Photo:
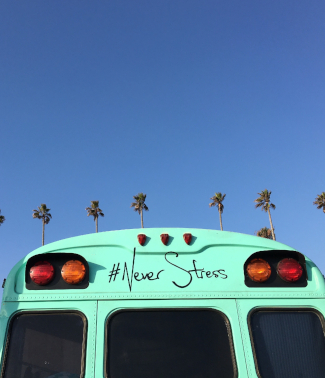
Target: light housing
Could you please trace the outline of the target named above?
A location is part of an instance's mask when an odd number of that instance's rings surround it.
[[[77,284],[81,282],[84,278],[86,273],[86,268],[84,264],[81,261],[77,260],[70,260],[63,265],[61,272],[62,277],[65,282],[69,284]]]
[[[248,275],[251,280],[255,282],[264,282],[268,280],[270,278],[271,274],[271,268],[268,262],[260,258],[256,258],[256,259],[251,260],[246,269]]]
[[[146,235],[144,234],[138,234],[137,237],[139,243],[142,247],[145,243],[146,241]]]
[[[191,242],[192,238],[192,234],[190,233],[184,233],[183,236],[183,238],[187,245],[188,243],[188,246]]]
[[[36,284],[41,286],[46,285],[51,282],[54,277],[54,268],[52,264],[46,261],[40,261],[36,263],[30,268],[30,272],[29,272],[31,280]]]
[[[277,266],[277,272],[280,278],[287,282],[294,282],[298,281],[301,277],[303,273],[303,269],[301,265],[300,265],[298,261],[292,258],[285,258],[280,261]]]
[[[164,245],[167,245],[169,239],[169,235],[166,233],[160,235],[161,240]]]

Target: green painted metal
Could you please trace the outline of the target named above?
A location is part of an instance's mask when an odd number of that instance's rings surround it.
[[[314,263],[306,257],[306,264],[308,276],[308,286],[303,288],[247,288],[244,283],[244,264],[248,257],[256,252],[266,250],[294,250],[288,246],[268,239],[236,233],[212,230],[165,228],[150,229],[149,228],[106,232],[75,237],[46,245],[32,252],[14,266],[7,279],[4,290],[2,307],[0,315],[0,346],[4,347],[10,317],[18,311],[72,309],[84,312],[88,322],[86,369],[86,377],[104,377],[104,329],[106,320],[111,312],[124,308],[214,308],[223,312],[228,318],[231,325],[239,377],[256,377],[256,373],[248,331],[247,322],[248,314],[253,308],[267,306],[281,307],[285,306],[317,308],[323,315],[325,310],[325,283],[322,275]],[[88,262],[90,272],[89,285],[86,289],[52,290],[27,290],[25,286],[25,269],[28,259],[32,256],[45,253],[76,253],[83,256]],[[144,247],[139,244],[136,236],[141,233],[146,233],[147,239]],[[187,245],[182,237],[185,232],[193,235],[191,244]],[[159,236],[164,233],[169,235],[168,245],[163,244]]]

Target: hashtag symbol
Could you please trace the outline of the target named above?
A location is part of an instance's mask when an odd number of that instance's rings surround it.
[[[115,281],[117,275],[119,274],[120,270],[119,265],[120,267],[120,263],[118,263],[116,268],[115,270],[115,266],[116,264],[113,265],[113,269],[108,273],[111,273],[107,276],[109,276],[109,283],[110,283],[113,277],[113,281]]]

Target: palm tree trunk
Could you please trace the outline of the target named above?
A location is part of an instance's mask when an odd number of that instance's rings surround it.
[[[221,231],[223,231],[222,219],[221,212],[222,211],[218,210],[219,212],[220,226]]]
[[[95,218],[96,226],[96,233],[98,233],[98,217]]]
[[[45,227],[45,223],[43,218],[42,221],[42,246],[44,246],[44,241]]]
[[[142,208],[140,212],[141,220],[141,228],[144,228],[143,221],[143,213]]]
[[[273,225],[271,217],[270,211],[268,208],[268,212],[271,229],[272,235],[273,240],[275,240],[275,237]]]

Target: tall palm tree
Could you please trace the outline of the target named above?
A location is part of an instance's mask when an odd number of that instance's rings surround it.
[[[4,223],[5,219],[5,217],[3,215],[0,215],[0,226]],[[0,214],[1,214],[1,210],[0,209]]]
[[[102,211],[98,206],[99,206],[99,201],[91,201],[91,207],[87,207],[85,210],[87,211],[87,216],[91,216],[90,215],[94,217],[94,221],[96,222],[96,233],[98,233],[98,219],[99,215],[103,217],[104,217],[104,213]]]
[[[149,209],[145,203],[146,198],[146,194],[142,193],[139,193],[135,196],[132,197],[135,199],[135,202],[132,202],[130,207],[134,207],[134,211],[136,211],[140,214],[141,218],[141,228],[144,228],[143,221],[143,210],[148,211]]]
[[[314,202],[312,203],[315,205],[317,205],[317,209],[321,209],[322,207],[324,214],[325,212],[325,192],[322,192],[321,194],[316,197]]]
[[[273,240],[275,240],[275,237],[273,225],[270,212],[270,208],[274,209],[277,207],[272,203],[270,201],[271,191],[269,191],[266,189],[257,195],[261,196],[253,201],[256,202],[255,208],[261,207],[262,211],[268,212],[271,229],[272,235]]]
[[[220,223],[220,228],[222,232],[223,230],[222,219],[221,215],[223,212],[224,207],[223,203],[222,203],[226,195],[227,194],[223,194],[220,192],[214,194],[214,196],[209,199],[213,200],[213,202],[208,205],[211,207],[216,206],[218,207]]]
[[[271,229],[268,228],[268,227],[264,227],[262,228],[256,232],[256,235],[263,238],[272,239],[273,237],[272,238],[272,233]]]
[[[46,207],[46,204],[41,204],[41,206],[36,209],[38,210],[33,210],[33,218],[42,219],[42,245],[44,245],[44,241],[45,225],[49,223],[52,216],[49,212],[51,210]]]

